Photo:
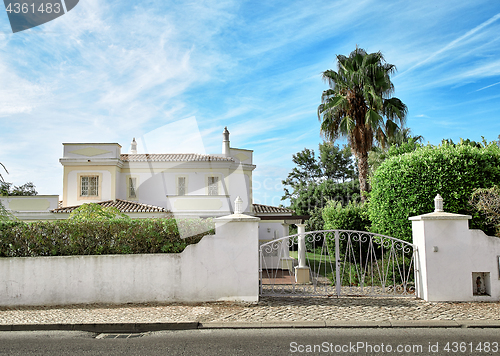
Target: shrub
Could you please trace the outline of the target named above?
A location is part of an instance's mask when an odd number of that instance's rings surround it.
[[[315,207],[310,213],[309,217],[310,218],[306,220],[306,231],[316,231],[323,230],[324,228],[324,221],[322,215],[323,209],[319,208],[320,207]]]
[[[212,220],[176,220],[170,218],[166,219],[142,219],[138,220],[112,219],[100,221],[85,221],[77,222],[69,220],[64,220],[52,222],[40,222],[28,223],[16,221],[0,222],[0,257],[25,257],[48,256],[85,255],[159,253],[175,253],[182,252],[187,245],[199,242],[203,236],[214,232]],[[182,227],[185,238],[181,238],[178,225]],[[195,232],[189,236],[189,231]]]
[[[126,214],[122,213],[115,207],[104,207],[98,204],[94,203],[85,203],[70,213],[69,219],[75,221],[99,221],[112,219],[119,218],[130,219]]]
[[[4,207],[1,201],[0,202],[0,222],[2,222],[12,220],[17,220],[17,218],[9,211]]]
[[[349,230],[366,231],[369,229],[370,223],[367,212],[367,203],[350,203],[343,207],[340,202],[330,201],[327,206],[323,210],[323,217],[325,222],[324,226],[326,230]],[[335,251],[335,242],[332,235],[327,234],[327,244],[330,251]],[[345,252],[346,246],[346,241],[342,240],[340,243],[340,252],[342,256]],[[360,246],[355,246],[357,253],[360,251],[356,248]]]
[[[480,147],[464,144],[451,145],[445,142],[440,146],[426,146],[412,152],[390,158],[383,162],[374,175],[371,182],[372,187],[369,206],[369,216],[372,223],[372,231],[402,239],[411,242],[411,225],[409,217],[434,211],[433,200],[438,193],[443,197],[445,211],[453,213],[466,214],[470,212],[469,200],[475,188],[488,188],[500,180],[500,149],[495,143]],[[475,214],[471,223],[473,228],[485,228],[485,222],[484,216]]]
[[[345,206],[350,201],[356,201],[360,200],[359,189],[359,182],[356,180],[340,183],[331,180],[327,180],[317,184],[311,184],[300,187],[295,198],[291,199],[290,209],[294,210],[298,214],[309,214],[316,208],[323,208],[330,200],[339,201]]]
[[[323,229],[324,224],[322,212],[323,208],[331,200],[340,202],[343,206],[352,201],[356,201],[360,200],[359,189],[359,182],[356,180],[342,183],[338,183],[331,180],[327,180],[317,184],[304,185],[297,190],[298,194],[296,198],[291,199],[291,204],[290,208],[300,215],[310,215],[310,219],[306,221],[308,231],[319,230]]]
[[[349,230],[368,231],[370,226],[370,221],[368,217],[368,208],[367,204],[349,203],[344,208],[340,202],[331,201],[323,210],[323,218],[325,222],[324,226],[326,230],[335,229]]]
[[[500,186],[493,186],[492,188],[486,189],[481,188],[475,189],[469,202],[474,209],[475,209],[478,214],[483,214],[486,220],[490,224],[490,228],[496,229],[496,236],[500,237]]]

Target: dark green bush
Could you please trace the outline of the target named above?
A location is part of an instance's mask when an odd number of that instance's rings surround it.
[[[393,157],[384,161],[374,174],[371,183],[372,188],[369,205],[369,214],[372,225],[372,231],[402,239],[411,242],[411,223],[407,218],[434,211],[433,199],[438,193],[444,198],[444,210],[451,213],[468,214],[472,211],[468,202],[475,188],[487,188],[500,181],[500,149],[495,143],[481,147],[464,144],[455,145],[444,143],[439,147],[429,146],[423,147],[413,152]],[[487,229],[485,217],[474,213],[471,228],[482,228],[487,233],[492,234]]]
[[[47,256],[85,255],[122,254],[161,253],[175,253],[182,252],[187,245],[199,242],[204,235],[214,233],[212,220],[195,220],[187,219],[177,220],[169,218],[167,219],[140,219],[136,220],[116,219],[101,221],[90,221],[76,222],[69,220],[27,223],[21,222],[0,222],[0,257],[24,257]],[[182,236],[190,236],[185,238],[180,237],[178,225],[182,227]]]
[[[331,201],[323,210],[323,218],[325,222],[324,226],[326,230],[337,229],[347,230],[368,231],[370,225],[370,221],[368,217],[368,209],[367,204],[350,203],[344,206],[339,202]]]
[[[323,218],[325,222],[324,226],[325,230],[345,230],[368,231],[370,226],[370,222],[368,218],[367,204],[348,202],[350,203],[344,206],[339,202],[331,201],[327,205],[323,210]],[[333,234],[327,234],[327,244],[330,252],[335,250],[335,243]],[[340,254],[343,255],[346,251],[346,240],[340,240]],[[355,245],[356,254],[360,253],[357,248],[360,246]]]
[[[310,214],[316,208],[323,208],[330,200],[338,201],[345,205],[350,201],[356,201],[360,200],[359,189],[359,183],[357,180],[340,183],[331,180],[327,180],[317,184],[304,185],[297,189],[297,196],[291,199],[290,209],[294,210],[298,214]]]

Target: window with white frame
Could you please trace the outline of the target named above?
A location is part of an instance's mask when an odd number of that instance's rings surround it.
[[[219,191],[218,187],[219,177],[215,177],[211,176],[213,177],[208,177],[208,195],[219,195]]]
[[[186,195],[186,177],[178,177],[177,180],[177,195],[182,196],[182,195]]]
[[[131,198],[137,198],[137,178],[133,177],[129,177],[128,180],[128,197]]]
[[[92,176],[88,175],[90,176],[81,176],[81,189],[80,196],[85,197],[97,197],[99,194],[99,176]]]

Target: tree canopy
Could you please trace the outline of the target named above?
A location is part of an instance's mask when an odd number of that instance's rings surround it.
[[[311,185],[318,185],[326,181],[330,181],[338,183],[350,181],[356,178],[354,163],[349,148],[345,146],[341,149],[338,145],[335,145],[330,142],[324,142],[319,144],[319,154],[317,158],[314,150],[305,148],[292,156],[292,160],[296,165],[288,175],[287,179],[282,181],[284,187],[285,193],[281,200],[292,199],[296,199],[299,192]]]
[[[321,213],[321,209],[328,201],[333,200],[346,204],[350,201],[359,199],[359,186],[356,176],[355,166],[349,147],[345,146],[342,148],[330,142],[324,142],[319,145],[319,155],[316,156],[315,151],[307,148],[293,155],[293,161],[296,165],[289,174],[286,180],[282,181],[285,192],[281,200],[290,199],[290,207],[298,214],[306,214],[311,216],[308,222],[308,229],[321,229],[323,225],[323,219]]]
[[[358,161],[358,167],[360,187],[361,192],[368,192],[368,186],[367,178],[368,172],[368,152],[373,148],[374,139],[383,145],[404,125],[407,111],[406,105],[399,99],[391,96],[395,89],[389,77],[397,70],[394,65],[386,63],[382,54],[378,52],[368,54],[364,49],[356,48],[349,56],[337,55],[337,71],[329,70],[323,72],[323,79],[329,84],[330,89],[324,91],[318,110],[318,116],[321,122],[321,134],[332,142],[341,137],[346,137]]]
[[[33,196],[38,195],[38,193],[35,186],[32,182],[28,182],[24,184],[19,186],[15,186],[11,183],[3,181],[0,184],[0,196]]]

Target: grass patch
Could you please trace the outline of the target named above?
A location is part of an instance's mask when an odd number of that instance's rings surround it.
[[[310,252],[306,252],[306,263],[315,275],[318,275],[329,278],[331,280],[333,280],[333,270],[335,267],[335,259],[328,255],[323,255],[316,253]],[[289,253],[290,257],[295,258],[293,259],[298,259],[298,251],[290,251]]]
[[[344,261],[343,255],[340,257],[342,261],[340,265],[341,283],[342,286],[359,286],[361,283],[360,279],[361,275],[365,274],[364,286],[389,286],[402,283],[401,277],[398,272],[398,269],[402,268],[402,257],[399,257],[399,261],[392,261],[385,256],[383,265],[381,259],[377,259],[378,269],[374,261],[374,265],[365,265],[361,266],[349,261]],[[334,282],[335,260],[334,256],[324,255],[318,253],[306,252],[306,264],[311,270],[315,276],[327,277],[332,283]],[[408,267],[411,260],[406,257],[404,274],[408,274]],[[289,256],[298,260],[298,251],[290,251]],[[414,278],[413,273],[410,273],[408,282],[413,283]],[[381,278],[385,278],[385,283],[382,283]],[[394,269],[396,273],[393,273]]]

